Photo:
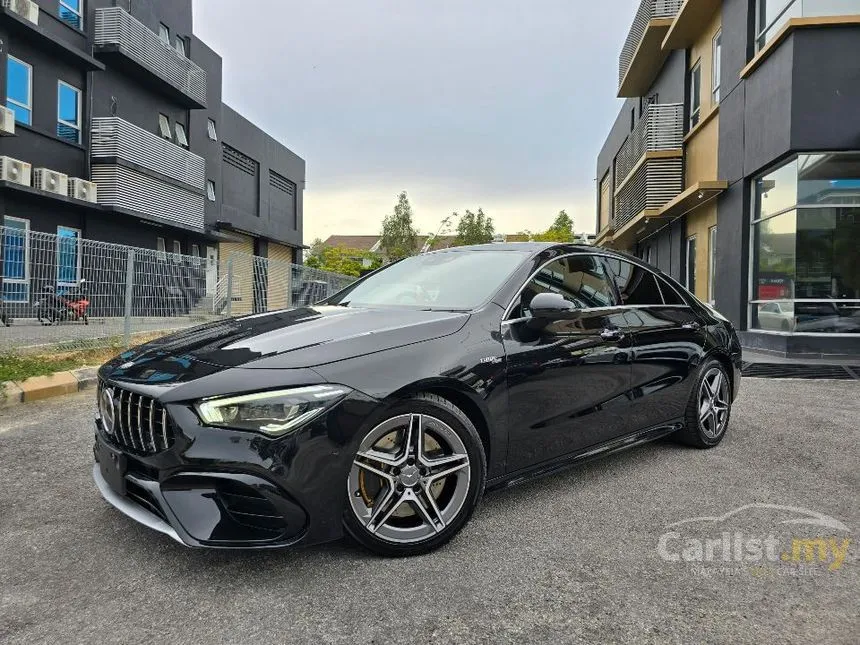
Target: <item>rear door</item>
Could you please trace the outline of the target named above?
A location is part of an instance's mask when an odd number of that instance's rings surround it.
[[[502,326],[502,335],[507,358],[507,378],[509,397],[509,428],[508,472],[512,472],[587,448],[624,431],[629,400],[626,396],[630,386],[630,338],[626,328],[623,311],[618,305],[610,276],[597,255],[570,255],[545,264],[524,286]],[[538,325],[531,318],[529,304],[534,296],[546,292],[558,293],[579,307],[575,319],[549,321]]]
[[[615,277],[620,297],[624,306],[625,322],[632,335],[631,350],[631,380],[633,403],[635,410],[632,420],[635,426],[630,430],[639,430],[675,421],[683,416],[688,400],[694,373],[704,354],[705,332],[697,315],[668,281],[644,267],[621,259],[607,257],[606,262]]]

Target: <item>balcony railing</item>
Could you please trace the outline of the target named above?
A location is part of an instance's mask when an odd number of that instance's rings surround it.
[[[204,189],[206,164],[203,158],[148,131],[118,117],[107,117],[92,119],[92,158],[117,157],[179,181],[199,190]]]
[[[114,47],[193,100],[198,105],[205,106],[207,89],[206,75],[205,71],[189,59],[164,42],[152,31],[126,11],[119,7],[109,7],[96,10],[94,45],[98,48]]]
[[[617,189],[647,152],[678,150],[682,148],[684,132],[684,104],[653,104],[647,107],[644,114],[619,151],[616,157],[615,176],[615,188]]]
[[[162,220],[202,229],[204,225],[204,195],[206,164],[203,158],[116,116],[92,119],[92,180],[98,184],[99,202],[139,212]]]
[[[647,108],[645,114],[619,151],[615,163],[615,194],[613,220],[613,227],[617,231],[645,209],[658,209],[679,194],[683,188],[683,161],[681,152],[683,141],[683,104],[653,104]]]
[[[619,57],[619,87],[621,87],[630,67],[653,20],[674,18],[680,9],[684,0],[641,0],[641,2]],[[664,26],[668,29],[668,23]]]

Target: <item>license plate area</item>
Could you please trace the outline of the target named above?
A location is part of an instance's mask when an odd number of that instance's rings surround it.
[[[98,446],[99,466],[102,476],[110,487],[113,490],[120,495],[126,495],[126,486],[125,475],[127,468],[127,460],[125,455],[119,451],[112,448],[102,441],[98,441]]]

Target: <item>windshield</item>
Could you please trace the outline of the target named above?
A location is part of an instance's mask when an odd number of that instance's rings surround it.
[[[347,306],[416,306],[427,309],[470,310],[487,301],[511,274],[530,254],[525,251],[445,251],[410,257],[389,266],[330,298],[324,304]]]

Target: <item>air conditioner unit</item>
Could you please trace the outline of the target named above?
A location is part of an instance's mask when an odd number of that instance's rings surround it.
[[[66,196],[68,195],[68,176],[60,172],[44,168],[37,168],[34,172],[34,186],[40,190]]]
[[[69,179],[68,192],[68,196],[80,200],[97,203],[97,184],[85,180],[80,178],[73,177]]]
[[[12,182],[27,186],[31,186],[31,164],[5,156],[0,156],[0,180]]]
[[[3,6],[27,20],[35,24],[38,24],[39,14],[39,6],[31,0],[3,0]]]
[[[15,134],[15,113],[10,109],[4,106],[0,106],[0,136],[10,136]]]

